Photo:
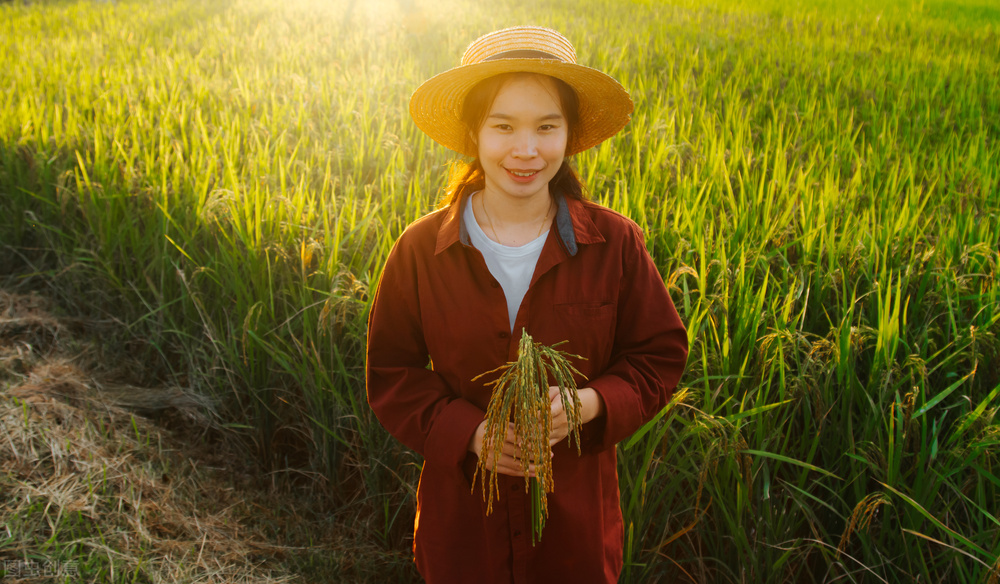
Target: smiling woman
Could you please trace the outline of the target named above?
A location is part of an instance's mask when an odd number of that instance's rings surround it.
[[[554,30],[522,26],[487,35],[470,45],[460,66],[428,80],[414,93],[409,109],[418,126],[435,140],[474,159],[453,172],[445,207],[409,225],[389,254],[371,310],[368,334],[367,388],[370,405],[389,432],[425,457],[418,491],[414,548],[418,569],[428,582],[617,582],[622,568],[623,522],[619,504],[616,445],[664,408],[679,380],[687,355],[687,335],[634,221],[588,201],[567,157],[610,138],[628,122],[633,103],[619,83],[601,72],[578,65],[572,45]],[[520,438],[510,428],[502,444],[484,440],[491,379],[473,379],[517,358],[520,336],[518,330],[549,347],[564,340],[566,353],[579,355],[580,449],[568,446],[569,420],[558,391],[537,387],[550,405],[553,492],[548,497],[544,537],[536,546],[531,539],[531,499],[525,489],[524,470],[533,462],[518,448]],[[492,511],[471,483],[474,469],[482,459],[495,463],[500,496]]]

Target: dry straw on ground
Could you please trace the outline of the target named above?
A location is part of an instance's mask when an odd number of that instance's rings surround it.
[[[248,530],[240,518],[252,504],[209,467],[212,453],[181,449],[176,434],[132,412],[136,410],[168,412],[189,432],[205,420],[203,402],[178,388],[140,388],[126,384],[102,383],[101,375],[82,365],[87,347],[74,338],[66,322],[52,316],[41,297],[17,296],[0,291],[0,468],[0,519],[5,527],[0,536],[0,557],[6,566],[39,566],[38,558],[49,558],[63,573],[8,574],[12,581],[45,582],[99,575],[101,580],[116,581],[125,573],[142,574],[150,582],[290,582],[289,574],[262,565],[265,557],[275,555],[275,546]]]

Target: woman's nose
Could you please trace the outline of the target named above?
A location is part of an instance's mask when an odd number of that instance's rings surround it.
[[[530,158],[538,155],[537,146],[537,137],[532,133],[522,133],[517,136],[512,152],[512,156],[519,158]]]

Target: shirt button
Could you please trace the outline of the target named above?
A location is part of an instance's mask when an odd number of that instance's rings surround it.
[[[521,533],[520,530],[515,530],[513,533],[514,537],[519,537]]]
[[[517,491],[518,489],[518,485],[514,484],[515,485],[511,485],[511,491]]]
[[[499,288],[500,286],[500,284],[498,282],[494,281],[490,284],[494,288]]]
[[[509,334],[508,332],[503,331],[498,334],[499,339],[500,338],[503,339],[508,338]]]

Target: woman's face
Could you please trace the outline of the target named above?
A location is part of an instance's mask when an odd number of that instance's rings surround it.
[[[567,121],[562,110],[556,85],[549,77],[540,75],[519,75],[507,82],[499,91],[478,133],[477,140],[479,159],[484,170],[487,192],[521,199],[548,195],[548,184],[562,165],[567,147],[568,135]]]

